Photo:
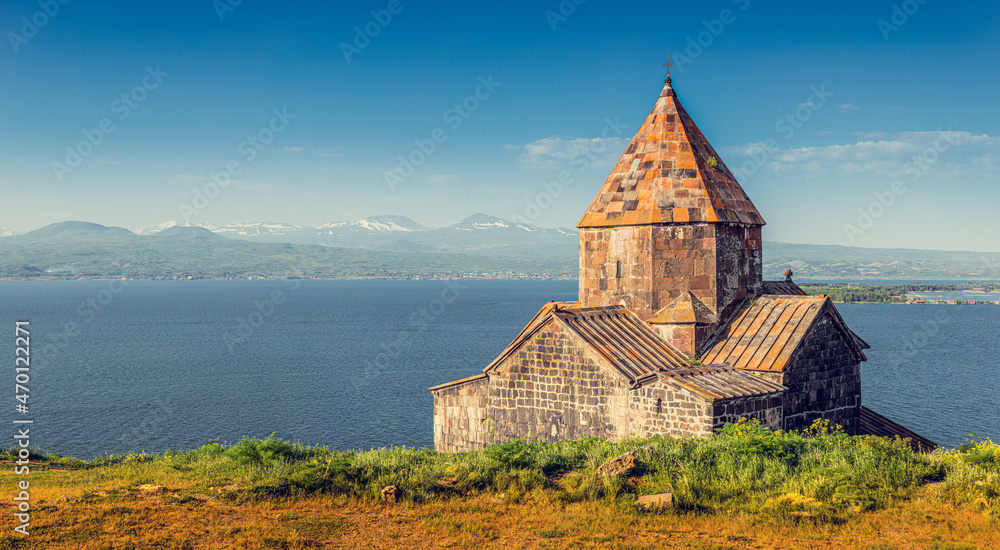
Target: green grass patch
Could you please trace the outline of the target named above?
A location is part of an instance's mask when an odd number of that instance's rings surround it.
[[[821,424],[803,433],[768,430],[753,421],[727,425],[709,439],[659,437],[613,441],[595,438],[548,443],[527,439],[508,441],[475,451],[442,454],[431,449],[400,447],[347,452],[320,446],[307,446],[270,437],[242,439],[234,443],[215,442],[193,450],[106,456],[87,462],[33,451],[41,461],[69,461],[87,473],[87,481],[109,489],[111,494],[84,493],[82,500],[125,498],[145,483],[185,487],[175,498],[190,500],[189,493],[199,492],[240,501],[293,498],[319,494],[345,495],[376,503],[384,486],[395,485],[403,502],[420,503],[479,493],[490,493],[496,501],[544,498],[557,502],[593,501],[601,499],[629,507],[638,496],[673,492],[673,508],[649,513],[706,513],[766,515],[793,521],[837,522],[851,514],[885,508],[913,496],[920,487],[931,482],[943,482],[940,497],[1000,518],[1000,449],[990,441],[973,441],[959,448],[927,455],[914,452],[905,441],[867,436],[850,436]],[[634,450],[639,466],[626,478],[598,474],[599,467],[609,459]],[[434,518],[424,518],[447,530],[468,530],[480,527],[452,525]],[[333,526],[303,526],[303,531],[323,531]],[[537,536],[559,538],[555,530]]]

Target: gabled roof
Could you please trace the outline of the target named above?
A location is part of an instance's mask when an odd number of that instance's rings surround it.
[[[860,433],[882,437],[893,437],[898,436],[904,439],[908,439],[912,449],[922,452],[929,452],[938,446],[936,443],[874,412],[863,405],[860,409]]]
[[[632,312],[623,306],[580,308],[577,302],[557,303],[551,302],[544,306],[501,354],[484,369],[484,376],[497,369],[537,333],[550,323],[556,323],[574,336],[618,376],[634,387],[659,380],[697,393],[709,399],[756,395],[784,391],[785,387],[752,374],[736,370],[726,365],[689,366],[687,358],[668,343]],[[475,377],[429,388],[434,390],[478,379]]]
[[[656,312],[651,318],[647,319],[647,323],[658,324],[692,324],[713,325],[718,324],[718,318],[708,307],[689,291],[685,291],[665,307]]]
[[[713,400],[781,392],[787,390],[785,386],[748,372],[732,368],[727,365],[705,365],[660,372],[655,375],[656,379],[671,385],[678,386]],[[638,381],[643,384],[652,377]]]
[[[684,355],[674,348],[624,306],[608,306],[555,311],[551,313],[631,382],[645,375],[665,370],[687,367],[688,363]]]
[[[670,223],[707,222],[761,225],[765,222],[737,181],[680,103],[668,77],[657,103],[634,137],[576,227],[602,227]]]
[[[835,325],[842,333],[845,341],[860,362],[866,359],[862,350],[870,347],[848,329],[836,309],[826,296],[762,295],[744,305],[725,328],[721,331],[718,339],[702,357],[704,363],[727,363],[737,368],[762,371],[781,371],[807,334],[814,323],[824,315],[829,315]]]
[[[541,309],[503,352],[483,370],[487,374],[498,367],[549,322],[556,322],[578,337],[599,356],[608,362],[618,375],[629,382],[633,382],[639,377],[665,369],[687,367],[687,359],[640,320],[627,308],[620,306],[581,308],[578,302],[550,302]]]
[[[427,391],[435,391],[460,386],[488,378],[485,372],[477,375],[437,385],[427,388]]]

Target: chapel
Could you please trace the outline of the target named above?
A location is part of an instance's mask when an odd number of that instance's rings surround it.
[[[679,101],[669,76],[654,106],[579,221],[579,300],[546,303],[502,352],[478,375],[428,388],[434,399],[434,442],[438,451],[461,451],[525,436],[549,441],[584,437],[708,436],[726,423],[750,417],[773,429],[801,430],[821,418],[851,434],[900,435],[922,450],[930,450],[935,444],[861,405],[860,366],[870,345],[850,330],[828,297],[807,295],[786,272],[784,281],[762,280],[762,215]]]

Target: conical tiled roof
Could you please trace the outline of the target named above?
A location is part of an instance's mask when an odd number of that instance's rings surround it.
[[[765,222],[739,184],[680,103],[668,77],[657,103],[623,154],[577,226],[581,228],[671,223],[705,222],[761,225]]]

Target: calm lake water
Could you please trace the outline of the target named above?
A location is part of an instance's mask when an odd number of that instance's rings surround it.
[[[432,398],[426,387],[480,373],[546,301],[576,299],[576,281],[128,281],[49,281],[41,282],[0,282],[0,324],[10,327],[0,345],[13,379],[14,321],[30,320],[32,357],[28,415],[18,414],[10,395],[8,419],[33,418],[32,442],[47,450],[87,459],[105,453],[199,447],[214,438],[231,441],[246,435],[262,437],[274,432],[281,438],[341,448],[432,445]],[[862,369],[864,404],[944,445],[958,445],[970,434],[1000,438],[1000,352],[1000,307],[885,305],[838,305],[848,325],[873,346]]]

